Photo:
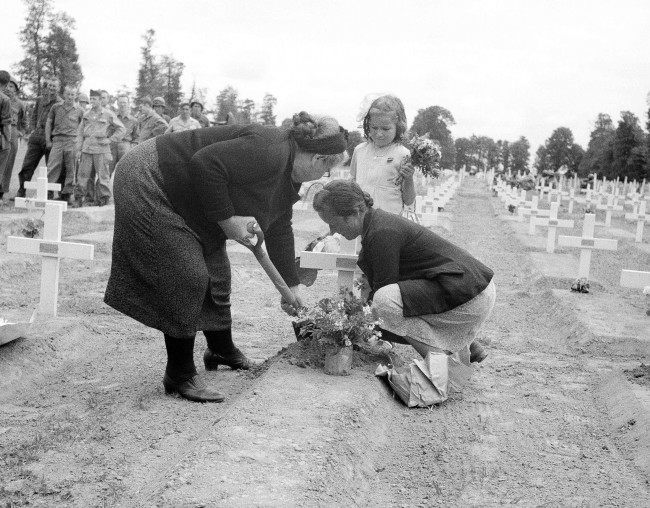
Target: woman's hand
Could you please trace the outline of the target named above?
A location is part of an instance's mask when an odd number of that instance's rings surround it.
[[[290,288],[296,300],[297,309],[287,301],[286,301],[284,297],[281,298],[280,306],[284,312],[291,316],[297,315],[297,310],[300,308],[304,307],[302,300],[299,293],[299,286],[294,286]]]
[[[254,225],[258,223],[254,217],[246,216],[233,216],[218,223],[219,225],[226,235],[228,239],[234,240],[247,247],[251,247],[255,244],[250,240],[256,237],[255,233],[251,231],[252,227],[248,226],[252,224]]]

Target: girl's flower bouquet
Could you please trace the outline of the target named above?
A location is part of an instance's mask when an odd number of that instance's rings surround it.
[[[426,135],[420,136],[415,135],[409,139],[404,139],[403,144],[409,149],[410,153],[405,159],[403,163],[412,165],[426,177],[438,178],[440,174],[440,169],[441,153],[440,146]]]

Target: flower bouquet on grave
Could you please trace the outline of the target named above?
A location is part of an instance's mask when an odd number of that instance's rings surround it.
[[[589,288],[590,286],[586,278],[578,278],[571,286],[571,291],[582,293],[589,293]]]
[[[301,310],[293,322],[298,340],[310,341],[313,346],[325,348],[324,372],[331,375],[349,375],[352,366],[353,346],[375,341],[382,335],[377,329],[378,321],[374,316],[369,305],[347,288],[341,288],[339,296],[335,298],[323,298],[314,307]]]

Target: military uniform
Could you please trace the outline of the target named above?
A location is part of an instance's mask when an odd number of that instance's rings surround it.
[[[0,163],[0,197],[9,190],[14,165],[19,143],[19,138],[25,133],[27,126],[26,109],[24,103],[16,97],[10,98],[11,112],[11,129],[10,148],[4,163]]]
[[[98,111],[92,108],[84,114],[78,129],[77,140],[77,150],[81,152],[81,157],[77,175],[77,181],[75,189],[75,195],[78,202],[83,198],[86,202],[95,200],[100,205],[107,204],[111,196],[109,184],[110,178],[110,172],[108,162],[110,155],[110,141],[116,142],[122,139],[126,130],[124,126],[113,112],[103,107]],[[97,183],[96,190],[94,183],[94,173],[97,177]],[[115,130],[110,134],[111,128]]]
[[[53,94],[49,100],[44,99],[42,96],[37,98],[31,119],[31,123],[32,132],[28,140],[28,145],[21,171],[19,173],[19,188],[18,195],[25,197],[25,192],[24,182],[30,181],[43,155],[47,163],[49,157],[50,149],[46,146],[45,137],[45,127],[50,109],[62,99]]]
[[[65,177],[61,192],[62,197],[73,195],[76,170],[76,140],[78,129],[84,114],[81,108],[73,104],[58,103],[50,109],[46,126],[46,135],[51,134],[52,143],[48,163],[48,182],[58,182],[65,164]]]
[[[152,111],[151,114],[141,113],[139,120],[139,133],[138,142],[140,143],[154,137],[165,133],[168,126],[166,121],[156,113]]]
[[[114,142],[110,144],[112,159],[109,165],[110,173],[112,175],[117,163],[131,148],[137,144],[139,136],[139,123],[137,118],[129,113],[122,115],[118,111],[116,115],[118,119],[124,126],[126,132],[120,141]]]

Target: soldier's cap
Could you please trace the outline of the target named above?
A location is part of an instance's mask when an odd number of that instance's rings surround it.
[[[155,106],[167,106],[163,97],[155,97],[152,102],[152,105]]]
[[[152,106],[153,104],[153,102],[150,96],[147,95],[139,98],[138,98],[137,102],[140,104],[148,104],[146,105]]]
[[[193,107],[194,104],[197,104],[201,106],[201,109],[203,109],[203,105],[200,101],[196,100],[192,100],[194,101],[190,102],[190,107]]]
[[[11,78],[9,73],[5,70],[0,70],[0,85],[4,85],[8,84]]]
[[[89,99],[87,94],[80,92],[78,95],[77,99],[79,103],[84,102],[89,103]]]
[[[92,97],[101,97],[101,90],[95,90],[91,89],[89,94],[91,98]]]

